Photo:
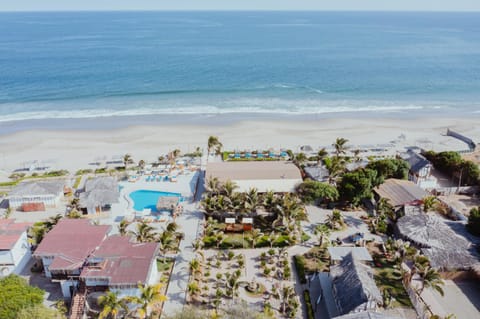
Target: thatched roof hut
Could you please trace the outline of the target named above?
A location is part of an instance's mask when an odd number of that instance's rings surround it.
[[[443,270],[456,270],[469,269],[479,262],[478,261],[474,248],[470,242],[456,234],[439,216],[422,214],[404,216],[398,220],[396,226],[398,234],[403,238],[410,241],[421,249],[422,253],[429,258],[432,267]]]
[[[383,301],[382,295],[375,283],[373,276],[373,270],[368,266],[355,259],[351,253],[344,258],[340,264],[331,267],[331,275],[333,279],[333,291],[335,296],[338,309],[341,314],[347,314],[352,312],[373,311],[377,310],[377,305],[381,305]]]
[[[173,196],[160,196],[158,200],[156,206],[157,211],[165,211],[165,210],[169,211],[173,211],[177,208],[179,201],[179,197]]]
[[[110,205],[119,201],[119,191],[118,184],[116,179],[112,177],[100,177],[88,180],[85,185],[85,192],[81,193],[79,197],[80,201],[80,206],[87,208],[88,212],[92,213],[96,207],[103,207],[107,205]]]

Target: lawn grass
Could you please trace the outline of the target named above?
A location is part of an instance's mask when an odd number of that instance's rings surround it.
[[[396,267],[395,263],[386,259],[385,257],[376,255],[374,259],[376,263],[377,267],[374,268],[375,272],[374,278],[376,283],[382,294],[386,289],[390,295],[394,300],[391,305],[393,307],[404,307],[413,308],[409,297],[403,286],[402,281],[402,277],[400,271],[394,267]]]

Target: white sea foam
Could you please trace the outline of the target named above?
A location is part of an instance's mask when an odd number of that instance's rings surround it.
[[[343,102],[344,105],[322,105],[321,103],[312,101],[294,101],[275,99],[238,99],[240,100],[224,101],[223,107],[208,105],[196,105],[169,107],[134,107],[127,109],[100,108],[81,110],[59,110],[37,111],[19,112],[11,114],[6,114],[0,117],[0,122],[7,122],[29,120],[62,119],[80,119],[114,117],[130,117],[134,116],[198,114],[206,115],[225,114],[270,114],[301,115],[316,114],[339,113],[361,113],[365,112],[398,113],[435,108],[441,108],[444,106],[398,105],[366,105],[362,106],[354,105],[348,105],[347,102]]]

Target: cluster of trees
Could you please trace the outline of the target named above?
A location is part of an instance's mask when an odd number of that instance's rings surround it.
[[[15,275],[10,275],[0,279],[0,318],[5,319],[27,319],[31,318],[42,319],[60,319],[65,317],[60,312],[54,309],[46,308],[43,304],[43,299],[45,292],[39,288],[30,286],[25,279]]]
[[[372,192],[373,188],[383,183],[385,179],[392,178],[406,179],[408,175],[409,166],[407,162],[401,159],[385,159],[371,162],[364,168],[360,168],[350,172],[345,172],[345,168],[341,170],[341,174],[337,175],[335,179],[336,186],[330,184],[313,181],[308,180],[298,186],[297,192],[305,203],[322,203],[334,201],[339,199],[355,206],[359,205],[363,199],[373,197]],[[332,162],[340,163],[333,157]]]
[[[443,173],[458,180],[460,185],[464,186],[467,185],[478,185],[480,176],[480,171],[479,166],[472,162],[473,161],[464,160],[459,153],[451,151],[436,153],[432,151],[428,151],[424,155],[434,166],[437,169]]]
[[[212,178],[207,181],[207,189],[201,204],[206,215],[218,219],[227,216],[232,217],[249,215],[248,216],[255,215],[258,209],[262,208],[266,212],[270,213],[275,219],[274,226],[285,226],[295,221],[304,220],[306,216],[303,205],[297,195],[293,194],[288,194],[280,196],[270,191],[264,194],[259,194],[257,189],[253,188],[244,193],[236,192],[237,185],[229,180],[222,184],[217,178]]]
[[[99,315],[99,319],[111,318],[115,319],[119,315],[123,313],[125,318],[137,317],[146,319],[151,318],[156,318],[159,314],[159,309],[156,307],[161,303],[167,300],[166,296],[162,294],[162,284],[158,284],[151,286],[139,284],[138,287],[140,292],[139,297],[135,296],[128,296],[121,298],[116,291],[108,291],[106,294],[99,297],[98,302],[102,309]]]

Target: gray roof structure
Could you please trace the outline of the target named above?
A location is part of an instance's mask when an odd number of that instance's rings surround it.
[[[389,315],[375,312],[363,311],[365,312],[362,312],[352,313],[332,318],[333,319],[400,319],[397,317],[393,317]]]
[[[454,270],[469,269],[479,262],[473,245],[465,239],[459,236],[439,217],[422,213],[415,215],[407,215],[401,218],[397,221],[396,226],[399,235],[405,239],[410,241],[421,249],[422,253],[430,259],[431,266],[437,269],[450,270]]]
[[[351,312],[368,311],[375,311],[377,305],[381,305],[383,301],[382,295],[375,283],[373,276],[373,270],[368,266],[355,259],[351,253],[344,258],[340,264],[331,267],[330,272],[333,279],[333,289],[339,313],[343,314],[347,314]]]
[[[61,180],[56,180],[54,181],[41,181],[27,182],[23,182],[17,185],[9,194],[10,197],[33,196],[50,195],[56,195],[63,191],[63,186],[64,188],[65,181]]]
[[[343,246],[338,246],[334,247],[328,247],[328,251],[331,259],[336,261],[341,260],[343,260],[347,255],[352,254],[353,258],[360,261],[373,261],[372,257],[368,251],[365,247]]]
[[[327,168],[323,166],[308,166],[304,167],[304,169],[305,174],[311,179],[317,181],[325,181],[327,180],[329,176],[329,172]]]
[[[178,205],[179,201],[179,197],[173,196],[162,196],[160,197],[159,197],[157,202],[156,207],[158,211],[166,210],[173,211]]]
[[[412,182],[411,181],[395,179],[387,179],[384,183],[375,188],[374,187],[374,192],[378,194],[381,198],[386,198],[392,206],[396,207],[405,205],[416,201],[421,200],[429,194],[424,190]]]
[[[424,156],[418,153],[413,150],[409,149],[406,153],[401,156],[404,160],[408,162],[410,166],[410,171],[417,173],[424,168],[428,166],[432,166],[431,162],[427,160]]]
[[[87,180],[85,187],[85,192],[81,193],[79,197],[80,199],[80,205],[83,207],[93,207],[102,206],[119,202],[119,193],[118,184],[115,178],[111,177],[98,177],[93,179]]]

